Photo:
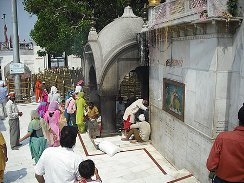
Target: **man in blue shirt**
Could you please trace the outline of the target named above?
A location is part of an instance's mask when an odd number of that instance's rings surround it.
[[[7,117],[6,111],[5,105],[6,106],[8,92],[7,87],[4,86],[4,82],[2,81],[0,81],[0,119],[5,119],[6,115]]]

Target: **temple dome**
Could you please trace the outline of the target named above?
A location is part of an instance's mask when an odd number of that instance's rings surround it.
[[[109,59],[110,54],[115,52],[122,47],[128,43],[135,41],[136,41],[136,34],[141,32],[142,27],[143,23],[143,19],[140,17],[135,16],[130,6],[127,6],[124,10],[124,14],[120,17],[115,19],[115,20],[103,28],[98,35],[98,42],[100,43],[103,59],[105,62],[108,57]]]

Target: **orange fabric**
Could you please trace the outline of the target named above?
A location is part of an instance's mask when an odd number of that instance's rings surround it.
[[[237,126],[234,131],[223,132],[218,135],[213,145],[206,164],[209,171],[215,171],[217,176],[222,179],[226,181],[233,182],[244,182],[244,148],[244,126]]]
[[[42,85],[41,81],[37,80],[35,84],[35,90],[36,102],[40,101],[38,100],[41,99],[42,91]]]

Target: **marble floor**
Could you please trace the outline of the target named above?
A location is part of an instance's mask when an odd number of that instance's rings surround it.
[[[121,141],[121,136],[117,136],[102,138],[98,138],[93,141],[89,137],[87,133],[78,136],[76,146],[74,147],[74,151],[79,154],[85,159],[92,159],[95,163],[99,171],[99,174],[103,181],[103,183],[125,183],[129,182],[134,183],[171,183],[175,182],[184,183],[199,183],[193,175],[188,171],[186,169],[178,170],[172,165],[154,148],[150,142],[146,143],[140,143],[132,144],[126,141]],[[0,121],[0,128],[5,138],[8,148],[8,156],[9,160],[6,167],[5,174],[5,183],[9,183],[13,182],[20,183],[33,183],[37,182],[34,176],[34,160],[31,159],[28,143],[28,139],[24,141],[20,149],[15,151],[11,150],[9,143],[9,130],[8,119]],[[30,111],[36,109],[37,105],[35,102],[30,104],[19,104],[18,106],[23,115],[20,119],[21,136],[26,135],[28,124],[30,120]],[[105,140],[109,141],[121,148],[120,152],[111,157],[101,151],[96,149],[96,145]]]

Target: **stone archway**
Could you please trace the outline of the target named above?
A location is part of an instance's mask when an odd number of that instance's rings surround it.
[[[88,85],[89,89],[89,101],[94,103],[96,106],[100,106],[99,98],[97,90],[97,85],[96,72],[94,66],[92,65],[89,70],[89,81]]]

